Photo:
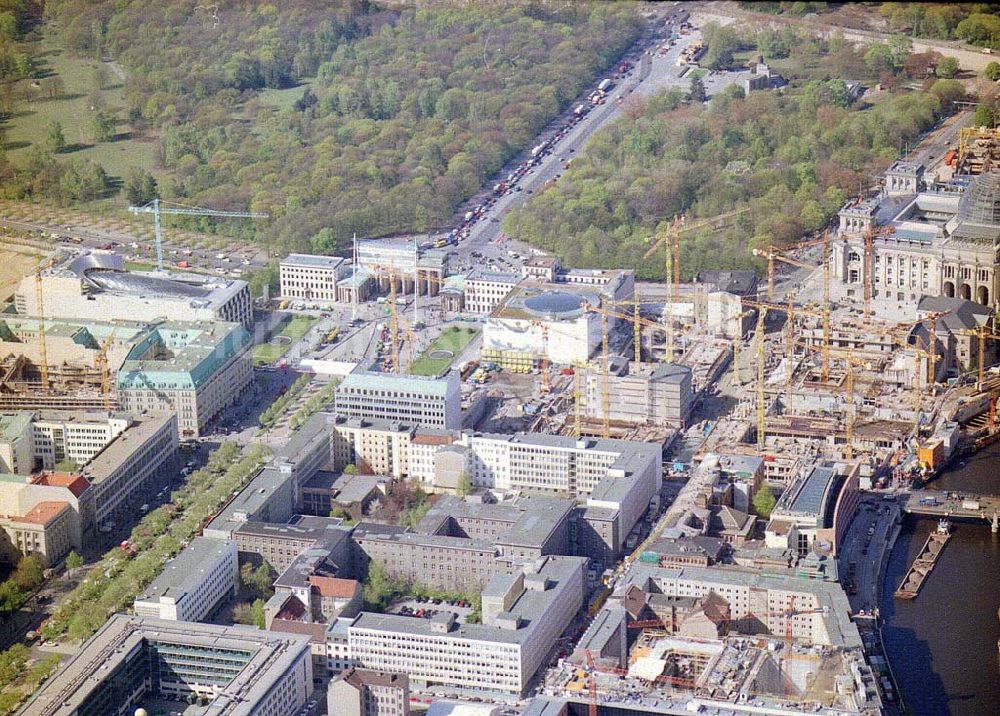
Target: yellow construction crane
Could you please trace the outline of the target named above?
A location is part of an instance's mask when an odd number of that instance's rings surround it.
[[[765,351],[764,326],[767,309],[762,307],[758,314],[755,332],[757,371],[756,404],[757,443],[759,451],[763,454],[765,447],[765,426],[766,418],[764,381],[765,377]]]
[[[752,255],[767,258],[768,296],[769,301],[774,301],[775,275],[775,259],[797,266],[805,268],[816,268],[811,264],[797,261],[788,257],[783,256],[781,252],[787,252],[821,244],[827,242],[827,237],[779,246],[773,244],[764,249],[753,249]]]
[[[823,243],[823,303],[821,310],[824,352],[822,359],[821,374],[823,383],[829,382],[829,370],[830,360],[829,355],[830,333],[830,250],[829,234],[825,232],[821,240],[806,243]],[[765,251],[754,248],[753,255],[768,258],[769,280],[768,293],[769,297],[773,297],[773,261],[777,260],[798,267],[812,269],[818,268],[814,265],[784,256],[774,251]]]
[[[40,263],[36,269],[35,276],[35,288],[37,308],[37,318],[39,325],[39,345],[40,363],[39,367],[41,379],[41,390],[46,393],[49,389],[48,359],[47,356],[45,320],[45,316],[43,299],[42,276],[43,265]]]
[[[607,310],[602,304],[601,311],[602,347],[602,436],[606,439],[610,437],[610,408],[609,367],[608,344],[609,340],[608,333]]]
[[[871,302],[873,293],[874,275],[874,239],[878,236],[892,235],[896,230],[894,226],[889,225],[881,227],[869,229],[864,236],[863,263],[863,287],[864,309],[864,319],[867,324],[871,317]]]
[[[390,308],[390,342],[392,366],[393,373],[399,374],[399,348],[398,339],[399,325],[398,312],[396,302],[397,295],[396,288],[396,277],[395,272],[390,266],[390,294],[389,298]]]
[[[667,350],[668,362],[673,360],[673,306],[679,299],[679,289],[681,273],[681,261],[680,240],[682,235],[699,229],[708,228],[720,229],[726,227],[731,219],[749,211],[749,208],[741,208],[690,224],[686,223],[683,215],[675,215],[667,227],[656,236],[653,244],[644,255],[643,259],[649,259],[661,246],[665,246],[665,282],[672,285],[672,290],[666,301],[665,321],[667,325]]]
[[[113,327],[107,338],[100,344],[100,348],[95,360],[100,370],[101,378],[101,390],[105,412],[110,411],[111,407],[111,388],[110,384],[111,380],[110,369],[108,358],[108,352],[112,344],[117,327]]]
[[[982,390],[984,385],[985,377],[985,361],[986,339],[996,340],[1000,340],[1000,334],[994,333],[988,325],[980,325],[976,329],[961,331],[957,333],[974,337],[978,339],[978,353],[977,390]]]
[[[540,369],[542,377],[542,386],[541,390],[543,394],[547,394],[551,392],[549,372],[550,367],[549,362],[549,344],[548,323],[541,321],[532,321],[531,324],[540,330],[542,338],[542,357],[540,363]]]

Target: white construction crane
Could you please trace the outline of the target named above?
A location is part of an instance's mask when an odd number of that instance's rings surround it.
[[[143,206],[130,206],[128,210],[134,214],[147,213],[152,213],[154,217],[155,237],[157,264],[157,271],[163,272],[162,234],[160,216],[162,214],[197,216],[209,216],[223,218],[268,218],[269,214],[256,212],[241,212],[223,211],[180,205],[169,207],[162,206],[162,201],[158,198]]]

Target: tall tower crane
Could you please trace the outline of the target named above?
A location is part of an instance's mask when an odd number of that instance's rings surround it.
[[[803,268],[815,268],[811,265],[801,262],[797,263],[788,257],[783,256],[781,252],[787,252],[821,244],[827,242],[827,236],[820,237],[822,238],[778,246],[773,244],[764,249],[753,249],[753,256],[766,257],[768,262],[767,268],[768,284],[768,301],[774,301],[775,279],[775,260],[783,261]]]
[[[602,436],[606,439],[610,437],[610,386],[608,346],[609,339],[608,332],[608,311],[602,304],[601,310],[602,348]]]
[[[758,314],[755,334],[757,367],[756,408],[757,443],[759,452],[763,453],[765,449],[765,435],[766,419],[765,392],[764,388],[765,380],[764,370],[765,358],[764,324],[767,311],[766,307],[761,307]]]
[[[113,327],[107,338],[102,342],[95,360],[100,370],[101,378],[101,390],[105,412],[110,411],[111,405],[111,389],[110,384],[111,378],[108,357],[108,352],[112,344],[117,327]]]
[[[653,244],[644,255],[643,259],[649,259],[661,246],[665,246],[665,282],[672,283],[672,289],[667,301],[666,321],[667,355],[668,363],[673,361],[673,306],[679,299],[679,289],[681,273],[681,262],[680,241],[682,235],[703,228],[721,229],[729,225],[730,219],[747,212],[750,208],[743,208],[720,214],[714,217],[690,224],[686,223],[683,215],[676,215],[667,227],[656,236]]]
[[[49,389],[49,381],[45,326],[45,320],[43,299],[42,278],[41,276],[42,268],[41,262],[36,269],[35,276],[35,288],[37,308],[37,317],[39,324],[39,348],[40,362],[41,390],[46,393]]]
[[[974,329],[965,331],[958,331],[958,333],[974,337],[978,339],[978,351],[977,390],[982,390],[985,382],[985,361],[986,339],[1000,340],[1000,334],[994,332],[988,325],[981,325]]]
[[[863,265],[863,278],[864,319],[867,324],[871,317],[871,302],[873,293],[874,275],[874,239],[878,236],[889,235],[895,232],[895,226],[888,225],[881,227],[869,229],[864,236]]]
[[[268,218],[269,214],[257,212],[240,212],[224,211],[193,207],[189,207],[179,204],[169,207],[162,206],[163,202],[158,198],[143,206],[130,206],[129,211],[134,214],[147,213],[153,214],[154,219],[155,239],[157,263],[157,270],[161,272],[164,270],[163,261],[161,214],[193,216],[207,216],[221,218]]]
[[[821,375],[824,383],[829,382],[829,348],[831,340],[830,318],[830,253],[829,234],[825,232],[823,238],[816,242],[805,242],[807,243],[823,243],[823,304],[821,308],[824,352],[822,359]],[[752,255],[766,257],[769,263],[769,296],[773,295],[773,261],[777,260],[800,268],[816,269],[814,265],[784,256],[772,250],[766,251],[754,248]]]

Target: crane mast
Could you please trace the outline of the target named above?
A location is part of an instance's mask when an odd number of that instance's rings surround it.
[[[767,309],[762,307],[759,311],[755,333],[757,369],[756,404],[757,442],[759,452],[763,453],[765,446],[765,432],[766,412],[765,408],[764,373],[765,354],[764,325]]]
[[[243,212],[225,211],[183,206],[169,207],[161,206],[161,199],[157,198],[143,206],[130,206],[129,211],[134,214],[147,213],[153,213],[157,264],[157,271],[164,271],[163,257],[161,215],[165,214],[189,216],[205,216],[221,218],[268,218],[269,214],[257,212]]]

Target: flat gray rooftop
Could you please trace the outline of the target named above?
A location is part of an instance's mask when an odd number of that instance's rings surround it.
[[[151,439],[168,425],[175,422],[176,418],[173,413],[150,413],[135,416],[133,424],[108,444],[83,467],[82,474],[93,484],[99,484],[121,467],[125,462],[135,454],[139,447]],[[177,429],[171,429],[175,434]]]
[[[204,577],[224,555],[235,549],[235,543],[231,541],[206,537],[197,537],[171,561],[166,564],[160,574],[135,601],[153,602],[165,597],[171,597],[178,600],[187,593],[194,590]]]

